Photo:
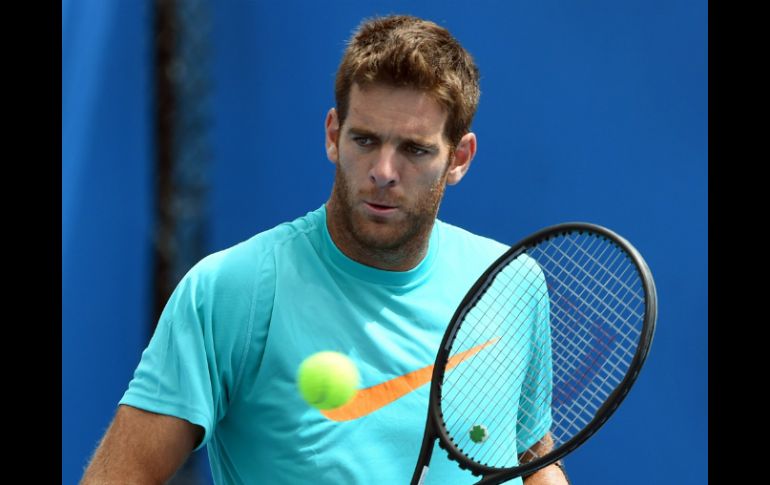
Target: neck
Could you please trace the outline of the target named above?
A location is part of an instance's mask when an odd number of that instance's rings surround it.
[[[359,263],[376,268],[391,271],[407,271],[416,267],[427,254],[433,224],[428,224],[420,228],[404,242],[397,246],[380,248],[364,243],[357,238],[348,218],[342,212],[342,205],[336,202],[333,193],[326,205],[326,222],[331,237],[335,245],[349,258]]]

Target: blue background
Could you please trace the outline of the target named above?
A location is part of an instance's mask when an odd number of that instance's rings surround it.
[[[650,356],[637,384],[609,423],[566,460],[574,484],[702,484],[707,482],[707,367],[708,229],[707,4],[705,0],[608,0],[575,2],[467,1],[382,2],[378,1],[283,2],[225,1],[210,4],[210,143],[214,157],[210,166],[207,247],[211,253],[320,206],[328,196],[334,172],[324,153],[323,122],[326,111],[333,106],[333,79],[345,42],[362,18],[377,14],[408,13],[429,18],[448,28],[475,57],[482,73],[480,106],[473,127],[479,138],[479,152],[467,177],[448,191],[439,215],[443,220],[511,244],[542,226],[570,220],[584,220],[611,227],[638,246],[655,275],[660,301],[658,328]],[[152,3],[145,1],[63,0],[62,17],[62,483],[76,483],[90,455],[108,425],[149,337],[152,286],[153,150]]]

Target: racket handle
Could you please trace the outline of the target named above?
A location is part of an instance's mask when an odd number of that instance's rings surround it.
[[[418,480],[417,485],[423,485],[423,483],[427,474],[429,467],[430,466],[425,465],[424,467],[423,465],[422,471]]]
[[[424,481],[428,471],[436,438],[431,421],[430,415],[429,413],[425,432],[416,466],[410,484],[413,485],[422,485]]]

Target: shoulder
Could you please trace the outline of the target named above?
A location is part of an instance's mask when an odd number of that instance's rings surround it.
[[[186,327],[195,328],[205,341],[207,351],[213,350],[212,358],[217,359],[217,369],[234,369],[230,379],[243,369],[243,362],[253,362],[253,367],[258,368],[272,314],[276,284],[276,251],[296,244],[301,252],[315,228],[314,211],[292,222],[281,224],[232,246],[208,255],[191,268],[179,283],[166,305],[161,320],[180,322]],[[239,382],[241,377],[235,377],[235,382]]]
[[[456,256],[461,255],[467,258],[485,259],[486,265],[490,264],[509,250],[510,246],[489,238],[472,233],[464,229],[441,221],[440,226],[442,240],[441,244]],[[521,254],[511,263],[512,267],[516,267],[526,270],[525,273],[538,280],[544,278],[542,269],[535,259],[526,254]]]
[[[195,265],[188,276],[208,285],[223,289],[243,287],[243,283],[272,275],[275,271],[275,255],[277,251],[288,250],[303,251],[309,245],[313,245],[318,236],[323,211],[318,209],[294,220],[280,224],[268,230],[259,233],[246,240],[227,248],[208,255]]]
[[[509,246],[491,238],[475,234],[467,230],[445,222],[437,220],[442,250],[447,250],[451,253],[463,254],[467,257],[475,256],[488,259],[490,263],[505,252]]]

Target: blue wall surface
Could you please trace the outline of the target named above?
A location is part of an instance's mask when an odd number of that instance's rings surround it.
[[[482,99],[474,125],[480,149],[469,174],[458,186],[449,188],[440,213],[441,219],[510,244],[544,225],[581,219],[610,227],[637,245],[655,275],[660,302],[658,328],[647,364],[623,406],[596,435],[566,460],[574,484],[707,484],[707,300],[708,296],[707,1],[651,0],[562,2],[460,1],[405,1],[265,2],[244,0],[211,3],[211,142],[209,251],[219,250],[320,206],[328,196],[334,172],[324,153],[323,122],[327,109],[333,106],[333,78],[347,37],[364,17],[393,12],[427,17],[448,28],[475,57],[482,73]],[[152,239],[152,167],[151,2],[64,0],[62,14],[62,286],[62,483],[76,483],[89,455],[110,420],[148,338]]]
[[[152,80],[149,61],[151,50],[149,4],[145,2],[75,0],[62,3],[62,484],[77,483],[85,463],[110,421],[147,341],[150,297],[152,188],[152,137],[151,96]]]

